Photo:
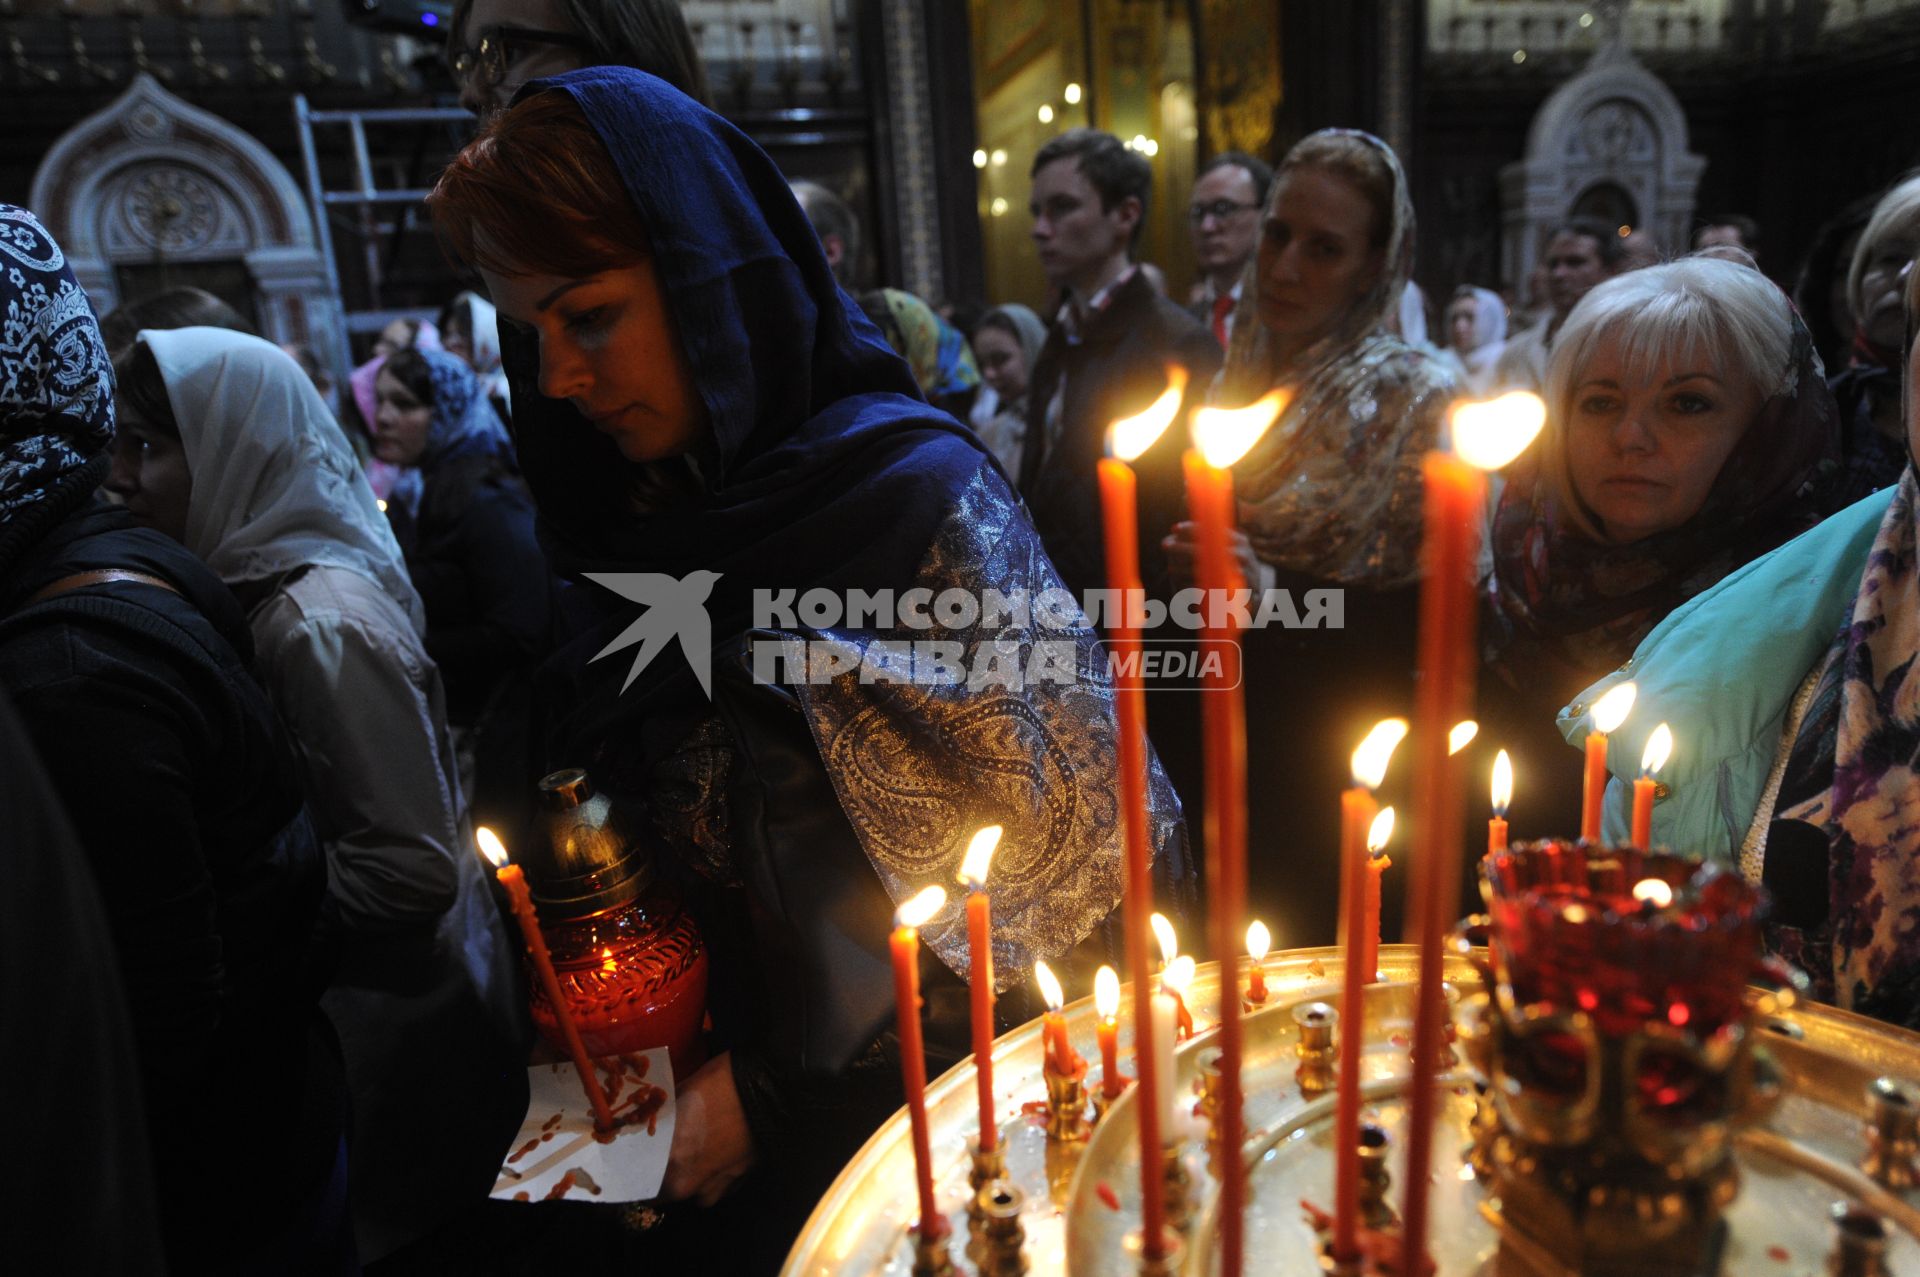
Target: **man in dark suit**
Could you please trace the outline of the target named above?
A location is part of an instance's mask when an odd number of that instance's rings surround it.
[[[1193,189],[1188,211],[1196,265],[1202,275],[1203,290],[1190,311],[1207,326],[1224,350],[1230,340],[1235,309],[1240,298],[1242,276],[1258,245],[1261,225],[1274,173],[1269,165],[1245,152],[1227,151],[1216,156],[1201,168]]]
[[[1105,584],[1104,547],[1095,469],[1112,420],[1139,412],[1166,388],[1168,364],[1182,364],[1189,372],[1189,402],[1199,402],[1221,361],[1221,350],[1204,326],[1154,288],[1131,256],[1150,200],[1152,176],[1148,160],[1105,132],[1076,128],[1050,141],[1035,156],[1030,206],[1034,238],[1044,272],[1062,296],[1030,380],[1028,439],[1019,485],[1047,551],[1067,584],[1077,595]],[[1183,417],[1140,462],[1142,568],[1149,591],[1161,585],[1165,567],[1159,542],[1182,513],[1179,455],[1187,443]]]

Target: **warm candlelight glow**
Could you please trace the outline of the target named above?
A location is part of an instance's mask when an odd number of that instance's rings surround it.
[[[1533,441],[1545,423],[1545,404],[1536,394],[1516,390],[1488,401],[1469,401],[1456,404],[1451,411],[1449,421],[1455,455],[1477,469],[1488,471],[1500,469],[1519,456]]]
[[[1409,722],[1403,718],[1391,718],[1376,724],[1352,755],[1351,766],[1353,782],[1357,786],[1369,789],[1377,788],[1383,782],[1388,765],[1396,747],[1409,732]]]
[[[1036,962],[1034,970],[1035,977],[1047,1008],[1052,1011],[1059,1011],[1064,1003],[1064,994],[1060,984],[1044,960]]]
[[[932,919],[946,904],[946,891],[941,887],[936,885],[928,887],[898,907],[896,914],[896,926],[908,928],[919,928]]]
[[[1003,826],[992,825],[980,829],[973,837],[966,852],[958,875],[960,881],[974,887],[984,887],[992,858],[1003,833]]]
[[[1651,777],[1661,769],[1669,759],[1673,744],[1672,733],[1667,723],[1661,722],[1650,736],[1643,753],[1641,768],[1643,776]]]
[[[1646,878],[1637,883],[1633,889],[1633,895],[1635,899],[1659,908],[1664,908],[1671,904],[1673,896],[1672,888],[1665,881],[1655,878]]]
[[[1156,912],[1151,915],[1150,925],[1159,946],[1163,965],[1172,963],[1178,955],[1177,939],[1172,924],[1163,914]]]
[[[1161,977],[1161,981],[1164,988],[1183,997],[1191,984],[1196,968],[1196,961],[1189,955],[1181,955],[1168,964]]]
[[[1373,820],[1368,831],[1366,846],[1369,853],[1376,854],[1383,850],[1391,838],[1395,822],[1395,810],[1391,805],[1382,809]]]
[[[1625,682],[1614,687],[1596,701],[1591,710],[1591,717],[1594,729],[1604,734],[1611,734],[1622,724],[1633,706],[1637,693],[1637,686],[1632,682]]]
[[[1218,469],[1228,469],[1241,459],[1267,431],[1287,405],[1288,392],[1275,387],[1254,403],[1235,409],[1200,407],[1194,411],[1190,428],[1194,445],[1208,466]]]
[[[1511,802],[1514,782],[1512,765],[1508,752],[1503,749],[1497,753],[1492,770],[1492,805],[1495,816],[1504,819]]]
[[[1246,938],[1247,950],[1251,959],[1257,963],[1264,959],[1271,946],[1271,937],[1268,927],[1263,922],[1256,920],[1249,925]]]
[[[1167,370],[1169,384],[1166,390],[1142,412],[1134,416],[1116,420],[1110,424],[1107,443],[1109,455],[1123,462],[1132,462],[1151,448],[1176,418],[1181,405],[1188,379],[1187,369],[1177,364],[1169,364]]]
[[[1094,1000],[1097,1013],[1103,1019],[1112,1020],[1117,1016],[1120,1000],[1120,986],[1117,974],[1111,966],[1103,965],[1096,972]]]
[[[497,870],[504,867],[508,862],[508,855],[502,843],[490,828],[483,825],[476,829],[476,840],[483,855]]]
[[[1457,754],[1477,737],[1479,727],[1476,720],[1465,720],[1457,724],[1450,730],[1448,751],[1449,755]]]

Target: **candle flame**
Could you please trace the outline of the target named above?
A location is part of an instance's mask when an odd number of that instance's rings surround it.
[[[1367,837],[1366,846],[1369,853],[1380,853],[1391,839],[1395,823],[1395,809],[1391,806],[1386,806],[1376,815],[1370,826]]]
[[[1254,403],[1235,409],[1203,407],[1194,410],[1191,432],[1194,444],[1207,464],[1217,469],[1229,468],[1241,459],[1266,432],[1284,409],[1288,400],[1288,391],[1276,387]]]
[[[1177,363],[1167,366],[1168,385],[1165,391],[1141,413],[1112,421],[1108,434],[1108,452],[1116,459],[1130,463],[1146,452],[1164,433],[1178,414],[1188,380],[1187,370]]]
[[[1172,963],[1178,955],[1177,939],[1172,924],[1163,914],[1156,912],[1151,915],[1150,926],[1160,947],[1163,965]]]
[[[1061,985],[1044,960],[1035,962],[1034,974],[1047,1008],[1051,1011],[1059,1011],[1064,1003],[1064,995]]]
[[[1248,955],[1257,963],[1264,959],[1271,946],[1271,937],[1268,927],[1263,922],[1256,920],[1249,925],[1246,939]]]
[[[1673,737],[1668,723],[1662,722],[1655,729],[1647,741],[1642,758],[1642,775],[1650,777],[1658,772],[1663,767],[1670,757],[1673,745]]]
[[[1003,834],[1003,826],[997,824],[984,827],[975,833],[964,856],[959,873],[959,880],[975,887],[984,888],[991,861]]]
[[[1457,754],[1477,737],[1479,726],[1476,720],[1468,719],[1458,723],[1450,730],[1448,752],[1450,756]]]
[[[1502,749],[1497,753],[1492,770],[1492,805],[1495,816],[1504,819],[1511,802],[1514,784],[1513,769],[1508,751]]]
[[[1672,903],[1673,893],[1671,886],[1663,880],[1656,878],[1646,878],[1637,883],[1633,889],[1633,895],[1636,900],[1653,905],[1663,909]]]
[[[1500,469],[1518,457],[1536,438],[1545,423],[1545,405],[1538,395],[1516,390],[1491,400],[1456,404],[1450,414],[1450,427],[1455,455],[1483,472]]]
[[[946,903],[946,892],[941,886],[928,886],[916,895],[900,905],[896,913],[896,926],[908,928],[921,927],[939,913]]]
[[[1110,965],[1102,965],[1096,973],[1095,986],[1095,1004],[1098,1015],[1103,1019],[1112,1020],[1117,1017],[1120,1001],[1120,987],[1117,974]]]
[[[1195,960],[1190,955],[1181,955],[1168,965],[1161,977],[1163,987],[1184,997],[1194,977],[1196,966]]]
[[[1622,724],[1633,706],[1637,693],[1636,685],[1629,681],[1618,685],[1611,689],[1592,706],[1591,715],[1594,729],[1602,733],[1612,733]]]
[[[497,870],[505,867],[508,862],[507,851],[496,834],[488,827],[483,825],[476,829],[476,840],[482,854]]]
[[[1368,789],[1376,788],[1383,782],[1393,751],[1409,732],[1409,722],[1403,718],[1392,718],[1376,723],[1352,755],[1351,770],[1354,784]]]

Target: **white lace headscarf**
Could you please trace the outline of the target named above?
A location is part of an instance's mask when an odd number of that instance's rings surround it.
[[[228,583],[269,580],[305,565],[328,565],[356,572],[373,581],[406,609],[418,633],[425,634],[425,614],[386,519],[335,418],[297,364],[270,342],[228,330],[202,327],[139,333],[159,366],[176,419],[193,484],[186,525],[186,545]]]

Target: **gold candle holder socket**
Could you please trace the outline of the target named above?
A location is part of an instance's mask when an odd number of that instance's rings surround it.
[[[1133,1240],[1138,1246],[1141,1256],[1139,1272],[1141,1277],[1177,1277],[1185,1269],[1185,1240],[1179,1233],[1169,1232],[1163,1239],[1162,1254],[1156,1258],[1146,1255],[1142,1234],[1135,1233]]]
[[[1025,1196],[1021,1189],[1005,1179],[997,1179],[981,1188],[975,1195],[975,1203],[983,1221],[978,1255],[970,1245],[969,1256],[976,1264],[978,1277],[1022,1277],[1028,1270],[1028,1262],[1024,1253],[1025,1233],[1021,1217],[1025,1204]]]
[[[984,1237],[987,1221],[982,1200],[983,1190],[1005,1175],[1005,1142],[997,1137],[992,1150],[982,1150],[980,1139],[968,1141],[970,1158],[968,1211],[969,1221],[969,1241],[966,1249],[967,1257],[977,1265],[981,1263],[986,1252]]]
[[[1888,1277],[1890,1272],[1886,1263],[1886,1253],[1889,1237],[1887,1226],[1880,1216],[1855,1203],[1840,1202],[1832,1208],[1835,1231],[1835,1245],[1825,1270],[1827,1277]]]
[[[1085,1111],[1087,1106],[1084,1070],[1076,1074],[1060,1073],[1049,1067],[1044,1070],[1048,1099],[1047,1133],[1049,1141],[1073,1143],[1084,1142],[1090,1133]]]
[[[1299,1060],[1296,1077],[1302,1096],[1312,1097],[1332,1090],[1337,1082],[1336,1066],[1338,1054],[1335,1036],[1340,1014],[1330,1005],[1322,1001],[1297,1005],[1291,1013],[1300,1033],[1296,1053]]]
[[[1866,1129],[1868,1150],[1860,1169],[1883,1187],[1897,1191],[1913,1188],[1920,1180],[1920,1106],[1912,1090],[1890,1077],[1880,1077],[1868,1087],[1869,1117]]]
[[[1378,1231],[1397,1226],[1398,1218],[1387,1199],[1392,1179],[1387,1162],[1391,1146],[1390,1138],[1385,1129],[1373,1123],[1362,1122],[1357,1136],[1360,1174],[1358,1189],[1358,1205],[1362,1222],[1370,1229]]]
[[[1220,1153],[1219,1122],[1222,1105],[1221,1053],[1213,1052],[1202,1058],[1198,1070],[1198,1097],[1197,1112],[1206,1124],[1206,1143],[1209,1171],[1217,1180],[1222,1178]]]
[[[947,1234],[943,1231],[930,1237],[922,1234],[917,1225],[908,1231],[913,1239],[915,1256],[911,1272],[914,1277],[954,1277],[955,1271],[949,1252]]]
[[[1177,1141],[1164,1143],[1162,1151],[1164,1195],[1168,1227],[1183,1239],[1190,1231],[1193,1223],[1192,1179],[1184,1163],[1181,1144]]]

